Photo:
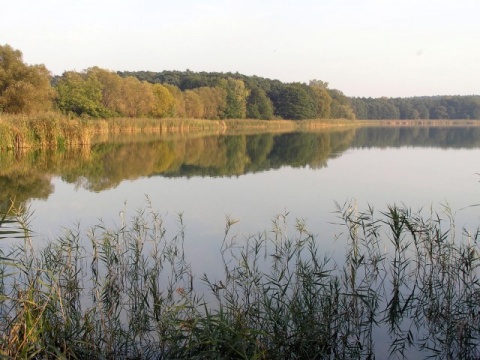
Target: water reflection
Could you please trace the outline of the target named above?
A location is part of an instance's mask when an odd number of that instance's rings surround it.
[[[172,238],[178,229],[177,212],[185,213],[186,233],[185,249],[194,274],[209,273],[214,279],[224,268],[217,255],[224,235],[225,214],[241,221],[233,228],[232,237],[242,244],[250,235],[269,231],[272,216],[283,211],[291,213],[288,224],[289,234],[294,233],[296,217],[303,220],[318,242],[320,256],[330,256],[340,265],[344,259],[346,232],[339,226],[334,204],[356,198],[360,211],[370,204],[380,213],[387,204],[404,203],[415,210],[430,206],[448,200],[454,211],[478,202],[478,161],[480,145],[480,128],[363,128],[353,130],[306,133],[187,137],[170,139],[141,136],[98,142],[90,148],[61,152],[0,153],[0,181],[2,201],[15,195],[23,203],[33,198],[49,200],[29,202],[35,214],[32,225],[36,232],[35,244],[41,244],[40,237],[54,237],[63,226],[70,228],[81,220],[82,230],[99,223],[98,218],[105,218],[108,226],[118,221],[120,211],[128,219],[137,208],[145,208],[144,195],[149,195],[165,222],[167,237]],[[460,233],[463,227],[475,230],[479,222],[478,207],[457,212],[456,221]],[[390,340],[382,328],[382,336],[375,334],[377,345]],[[383,238],[382,249],[390,250],[388,236]],[[387,345],[379,357],[388,357]]]
[[[267,134],[195,137],[185,137],[174,139],[163,139],[159,137],[131,136],[121,140],[116,139],[97,143],[90,148],[76,149],[61,152],[41,151],[19,153],[5,152],[0,153],[0,203],[7,203],[7,200],[15,197],[18,202],[23,203],[31,199],[46,199],[53,191],[51,180],[52,176],[57,176],[66,182],[90,191],[98,192],[117,187],[122,181],[154,176],[173,177],[229,177],[281,168],[285,166],[319,168],[326,166],[328,159],[339,155],[349,148],[392,147],[405,147],[480,148],[480,129],[475,127],[467,128],[441,128],[433,127],[399,128],[385,127],[383,128],[365,128],[307,133]]]
[[[368,127],[356,130],[355,141],[349,146],[354,147],[401,147],[405,146],[420,147],[459,148],[476,148],[480,147],[480,128],[476,127],[416,127],[381,127],[375,128]]]

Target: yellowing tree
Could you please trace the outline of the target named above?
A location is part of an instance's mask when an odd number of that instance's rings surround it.
[[[208,119],[217,119],[221,118],[224,112],[226,107],[226,103],[227,91],[220,87],[201,87],[194,90],[199,96],[204,108],[204,117]]]
[[[51,109],[54,92],[50,84],[50,74],[44,65],[27,65],[23,63],[22,54],[19,50],[15,50],[9,45],[0,46],[0,111],[11,113],[25,113],[27,114]]]
[[[122,89],[123,101],[122,114],[131,117],[139,117],[146,116],[151,113],[155,106],[155,97],[151,85],[146,82],[142,82],[133,77],[128,77],[123,79]]]
[[[174,97],[168,89],[164,86],[160,84],[155,84],[151,86],[155,98],[154,105],[152,110],[151,115],[155,117],[160,117],[173,116],[174,111],[175,107],[175,101]]]
[[[96,67],[94,67],[87,70],[87,72],[95,74],[96,79],[101,83],[102,87],[102,98],[101,102],[104,107],[110,110],[114,113],[118,115],[125,115],[126,110],[125,107],[125,100],[124,83],[124,79],[114,72],[103,69]]]
[[[123,78],[114,72],[96,67],[87,70],[87,74],[94,74],[102,86],[102,105],[116,115],[132,117],[140,117],[149,115],[160,116],[156,114],[160,111],[161,104],[158,103],[158,93],[156,93],[155,87],[145,81],[141,81],[134,77],[129,77]]]
[[[203,118],[204,116],[204,107],[201,100],[199,96],[195,91],[191,90],[187,90],[184,92],[185,106],[186,117],[199,118]]]
[[[167,84],[163,84],[164,87],[168,89],[168,90],[172,95],[174,99],[174,110],[172,116],[179,117],[177,118],[182,118],[186,116],[185,107],[185,100],[183,92],[176,86],[174,85]]]
[[[331,109],[332,99],[330,95],[327,90],[328,86],[328,82],[324,82],[320,80],[311,80],[309,85],[315,95],[317,102],[317,118],[330,118],[331,114]]]

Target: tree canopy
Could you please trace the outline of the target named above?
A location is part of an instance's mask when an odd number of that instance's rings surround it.
[[[22,53],[8,45],[0,46],[0,112],[29,114],[56,108],[64,113],[95,118],[116,117],[185,117],[211,119],[290,119],[294,120],[339,118],[352,120],[359,119],[480,119],[480,96],[448,96],[397,98],[350,98],[337,89],[331,89],[326,81],[313,79],[308,83],[284,83],[278,80],[233,73],[178,71],[166,71],[158,72],[144,71],[132,72],[122,71],[116,72],[95,67],[79,71],[68,71],[52,78],[45,65],[28,65],[23,62]]]
[[[358,119],[463,119],[480,119],[480,96],[473,95],[471,96],[439,96],[423,97],[401,98],[354,98],[350,99],[351,105]]]
[[[23,62],[22,53],[18,50],[14,50],[10,45],[0,46],[0,112],[13,113],[23,113],[27,114],[47,110],[51,107],[54,93],[50,85],[50,74],[44,65],[28,65]]]

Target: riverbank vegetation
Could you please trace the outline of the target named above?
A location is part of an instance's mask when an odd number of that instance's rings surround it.
[[[341,263],[319,250],[318,241],[301,219],[294,221],[294,232],[288,231],[292,223],[287,214],[275,215],[271,231],[248,237],[233,235],[235,220],[227,218],[223,242],[219,238],[220,271],[213,274],[197,274],[188,261],[191,255],[184,251],[184,240],[190,236],[179,214],[177,230],[166,229],[162,218],[147,201],[147,206],[130,217],[122,210],[119,227],[111,228],[102,223],[85,232],[78,229],[67,229],[62,236],[40,247],[28,227],[28,214],[0,218],[1,257],[0,264],[0,354],[5,358],[177,359],[227,358],[232,359],[349,359],[434,357],[448,359],[476,359],[480,356],[478,304],[480,300],[478,230],[457,232],[452,214],[447,210],[440,213],[411,212],[408,208],[392,206],[380,213],[371,208],[362,212],[353,204],[338,205],[340,235],[336,241],[345,241],[346,250]]]
[[[321,81],[312,81],[309,85],[297,83],[287,84],[262,78],[242,76],[238,74],[221,74],[211,73],[202,81],[198,81],[198,76],[187,71],[188,78],[179,86],[171,81],[160,82],[143,79],[124,73],[117,73],[97,67],[93,67],[80,72],[68,71],[59,76],[51,77],[44,65],[28,65],[23,62],[21,52],[6,45],[0,47],[0,112],[30,114],[50,109],[54,109],[65,114],[93,118],[107,118],[118,117],[141,118],[145,117],[156,118],[235,119],[288,119],[292,120],[341,118],[354,119],[354,115],[349,108],[346,96],[335,90],[327,90],[327,84]]]
[[[214,120],[183,118],[164,118],[160,119],[148,118],[119,118],[95,119],[67,116],[57,112],[51,111],[28,115],[18,115],[0,114],[0,150],[8,150],[23,151],[27,149],[62,149],[80,146],[91,146],[101,135],[116,134],[160,134],[167,137],[176,134],[218,135],[258,133],[268,132],[273,133],[313,130],[336,127],[348,127],[360,125],[360,123],[353,124],[345,120],[306,120],[302,121],[282,120],[270,120],[236,119]]]
[[[227,73],[180,71],[146,72],[114,71],[93,67],[80,71],[67,71],[53,78],[44,65],[27,65],[23,61],[21,52],[7,45],[0,46],[0,114],[35,114],[46,111],[56,111],[67,116],[94,119],[117,118],[130,118],[134,123],[142,118],[209,119],[213,120],[240,119],[270,120],[275,119],[301,120],[310,119],[428,119],[480,119],[480,96],[448,96],[393,99],[350,98],[337,89],[330,89],[327,82],[312,79],[309,83],[287,83],[255,76],[248,76],[237,73]]]

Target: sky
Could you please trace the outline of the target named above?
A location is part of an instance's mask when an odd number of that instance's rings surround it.
[[[0,45],[7,44],[23,52],[23,61],[29,64],[44,64],[55,76],[70,70],[81,71],[93,66],[115,71],[142,71],[185,70],[215,72],[236,72],[289,82],[309,82],[312,78],[328,82],[330,88],[341,90],[345,95],[355,97],[400,97],[446,95],[480,95],[480,0],[196,0],[0,0]]]

